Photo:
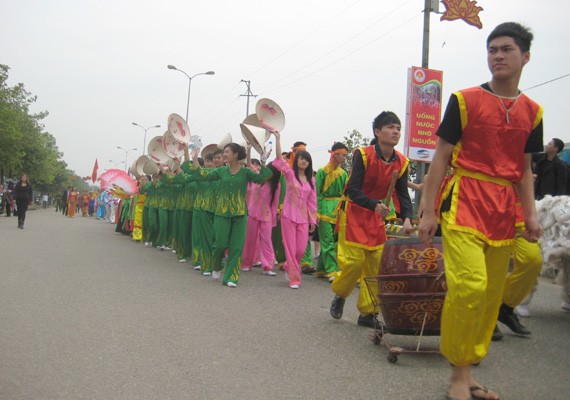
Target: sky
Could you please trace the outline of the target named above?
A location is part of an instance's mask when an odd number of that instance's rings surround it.
[[[287,123],[281,134],[284,150],[297,140],[306,142],[316,170],[327,162],[329,147],[355,129],[372,138],[371,121],[384,109],[399,114],[405,135],[407,68],[422,65],[423,0],[299,0],[277,1],[245,0],[165,0],[159,1],[137,0],[0,0],[0,63],[10,66],[8,85],[22,84],[38,98],[31,111],[48,111],[44,129],[53,135],[67,165],[80,176],[90,176],[96,158],[101,170],[129,165],[143,153],[144,129],[131,124],[162,127],[148,130],[146,141],[165,133],[169,114],[186,115],[189,80],[183,73],[166,68],[170,63],[191,76],[213,70],[215,75],[199,75],[192,80],[188,122],[192,134],[200,136],[203,144],[218,143],[229,132],[237,143],[242,141],[239,125],[247,114],[246,84],[240,81],[249,79],[254,97],[250,99],[249,113],[254,113],[256,101],[263,97],[272,99],[282,107]],[[443,108],[451,92],[489,81],[485,45],[486,37],[497,24],[511,20],[529,26],[535,35],[529,64],[525,66],[519,87],[544,107],[545,142],[556,136],[570,143],[570,130],[566,121],[570,76],[546,83],[570,73],[570,48],[567,44],[570,2],[563,0],[535,1],[527,0],[480,0],[482,30],[460,21],[440,21],[440,15],[431,14],[429,67],[443,71]]]

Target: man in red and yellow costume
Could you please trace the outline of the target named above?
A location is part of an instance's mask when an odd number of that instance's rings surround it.
[[[383,247],[386,239],[384,219],[391,209],[382,201],[389,197],[393,197],[396,210],[404,221],[404,230],[408,233],[413,230],[410,222],[413,210],[407,187],[407,171],[409,162],[407,158],[393,148],[399,143],[401,124],[399,118],[393,112],[383,112],[373,121],[373,129],[375,137],[370,146],[357,149],[354,153],[350,175],[340,207],[338,219],[338,264],[342,272],[332,283],[331,288],[336,295],[331,303],[330,314],[334,318],[339,320],[342,316],[345,299],[350,295],[361,277],[378,276]],[[378,327],[376,316],[378,310],[367,289],[361,285],[357,306],[360,313],[358,325],[370,327]],[[398,176],[395,187],[396,196],[388,193],[394,171]],[[377,289],[372,284],[372,295],[376,296]]]
[[[430,243],[440,221],[443,238],[443,250],[448,290],[446,295],[441,324],[441,352],[452,365],[451,382],[447,395],[447,399],[499,399],[498,395],[481,386],[471,375],[471,365],[479,363],[486,355],[498,315],[515,233],[516,216],[515,211],[516,196],[513,186],[518,194],[524,212],[527,241],[536,241],[541,233],[534,204],[533,181],[531,167],[531,153],[542,150],[542,108],[518,90],[518,86],[523,67],[530,59],[530,46],[533,36],[528,29],[516,23],[504,23],[495,28],[487,39],[487,60],[493,78],[486,84],[454,93],[451,97],[443,120],[437,132],[439,138],[430,170],[424,185],[424,191],[420,206],[421,219],[419,231],[421,240]],[[444,180],[448,164],[454,168],[453,174]]]

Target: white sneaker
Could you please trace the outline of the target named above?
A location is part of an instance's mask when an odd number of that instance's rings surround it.
[[[292,289],[299,289],[300,286],[296,284],[288,286]]]
[[[234,288],[238,287],[237,286],[237,284],[233,282],[228,282],[227,285],[227,287]]]
[[[245,272],[249,272],[250,270],[250,268],[242,268],[241,271]]]
[[[262,263],[261,265],[261,262],[257,262],[255,263],[254,264],[253,262],[252,267],[261,267]]]
[[[266,270],[262,271],[263,276],[264,275],[271,276],[276,276],[276,273],[273,271],[267,271]]]
[[[193,267],[193,269],[199,271],[197,270],[201,270],[201,266],[197,265]]]
[[[515,307],[515,311],[519,316],[524,317],[529,317],[531,314],[528,305],[520,305]]]
[[[181,263],[185,263],[188,261],[185,259],[179,259],[178,262]]]
[[[208,271],[204,272],[201,274],[204,276],[210,276],[213,274],[210,272],[206,272]]]
[[[152,243],[150,242],[145,242],[144,245],[146,247],[148,247],[152,246]]]
[[[212,277],[214,280],[218,280],[220,277],[221,276],[221,272],[219,271],[212,271]]]
[[[176,249],[175,251],[173,248],[172,253],[176,253]]]
[[[566,312],[570,312],[570,303],[568,303],[564,301],[563,300],[561,307],[562,311]]]

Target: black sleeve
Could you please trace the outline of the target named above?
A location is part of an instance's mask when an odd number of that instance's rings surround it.
[[[362,207],[369,209],[374,210],[379,200],[369,198],[363,194],[361,190],[363,183],[365,171],[362,156],[359,150],[355,150],[353,157],[350,177],[347,186],[347,193],[351,200]]]
[[[413,208],[409,194],[408,187],[407,188],[408,174],[406,170],[405,173],[397,180],[395,188],[400,204],[400,212],[397,216],[403,219],[408,218],[412,221],[413,212]]]
[[[462,133],[462,128],[458,101],[456,95],[452,95],[449,100],[443,119],[436,133],[437,136],[454,145],[461,139]]]
[[[544,151],[543,140],[543,123],[542,118],[540,122],[533,130],[527,140],[525,147],[525,153],[538,153]]]
[[[568,171],[565,161],[559,160],[556,167],[556,195],[567,195],[567,175]]]

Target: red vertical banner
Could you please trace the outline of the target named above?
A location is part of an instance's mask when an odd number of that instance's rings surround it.
[[[94,184],[97,178],[98,167],[98,163],[97,159],[96,159],[92,173],[91,179]]]
[[[408,82],[406,127],[404,147],[404,153],[412,161],[431,162],[434,154],[437,138],[435,134],[439,126],[441,118],[441,105],[443,72],[419,67],[411,67],[408,71]]]

